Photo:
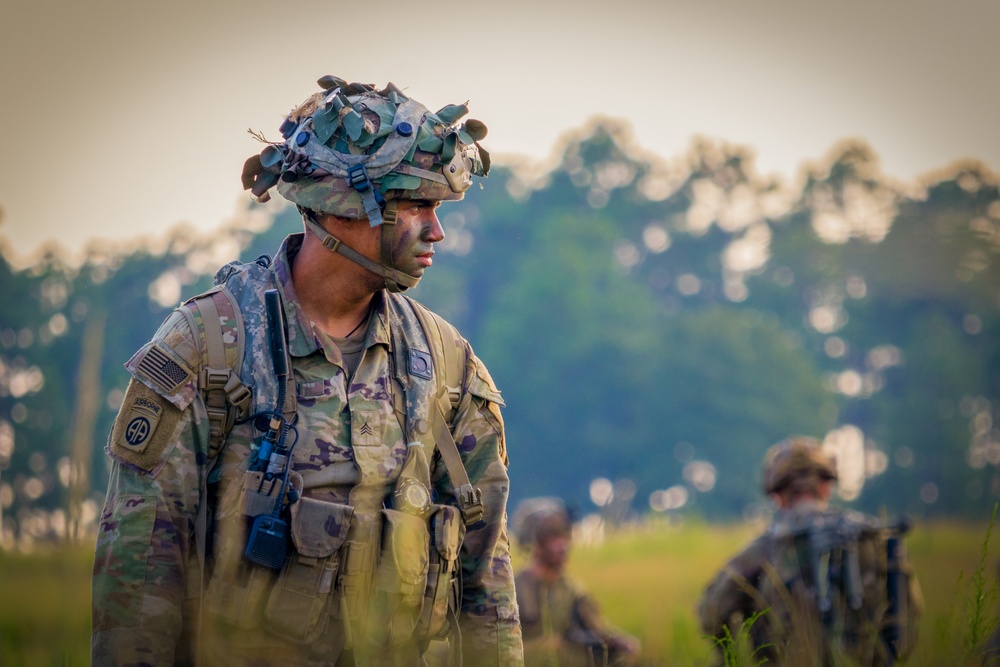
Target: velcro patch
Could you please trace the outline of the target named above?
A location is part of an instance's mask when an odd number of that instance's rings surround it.
[[[121,435],[120,445],[136,452],[144,452],[158,425],[163,409],[158,402],[139,396],[135,396],[130,401],[131,405],[124,405],[123,408],[128,409],[124,422],[125,427]]]
[[[175,429],[183,413],[166,399],[135,378],[130,383],[120,411],[115,421],[109,445],[111,456],[146,472],[152,472],[162,460],[172,441]]]
[[[144,352],[142,357],[136,366],[136,372],[148,379],[158,387],[162,389],[164,394],[174,394],[179,389],[195,378],[192,371],[178,363],[173,357],[168,348],[155,342]]]
[[[409,350],[408,369],[410,375],[422,378],[426,380],[433,380],[433,365],[431,355],[427,352],[412,348]]]

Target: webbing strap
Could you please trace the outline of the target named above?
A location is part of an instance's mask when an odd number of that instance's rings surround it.
[[[383,224],[382,212],[376,191],[369,177],[363,164],[357,164],[348,169],[348,181],[362,199],[371,228]]]
[[[395,285],[403,286],[396,291],[415,286],[420,279],[382,265],[366,257],[330,234],[308,214],[304,214],[303,219],[307,227],[321,242],[328,250],[338,253],[374,273],[384,278],[388,287],[390,279]],[[383,224],[383,235],[385,228]]]
[[[193,302],[201,313],[202,317],[207,358],[200,374],[199,385],[203,392],[210,427],[209,444],[209,458],[220,450],[225,439],[228,423],[227,396],[224,388],[232,372],[227,366],[219,312],[214,302],[214,297],[210,295],[205,298],[197,299]]]
[[[450,187],[450,183],[442,174],[433,172],[409,165],[405,163],[401,163],[393,170],[402,174],[416,176],[422,179],[433,181]]]
[[[225,350],[222,335],[219,312],[214,302],[214,298],[210,296],[208,298],[200,299],[195,302],[202,312],[205,330],[207,353],[207,365],[212,368],[226,368]]]
[[[443,361],[444,369],[438,369],[439,387],[432,414],[432,418],[436,444],[454,489],[465,524],[469,526],[479,521],[483,515],[482,494],[479,488],[473,487],[450,429],[448,416],[453,407],[452,386],[456,395],[460,395],[464,368],[458,353],[457,332],[447,324],[442,327],[438,318],[411,299],[406,299],[418,319],[432,349],[433,358]]]
[[[391,200],[386,203],[385,209],[382,213],[382,226],[380,246],[380,256],[383,267],[392,268],[394,264],[392,256],[396,241],[397,233],[397,200]],[[384,276],[386,289],[391,292],[396,293],[402,292],[413,285],[401,285],[387,274]]]

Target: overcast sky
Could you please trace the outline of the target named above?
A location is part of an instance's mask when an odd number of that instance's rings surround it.
[[[759,172],[793,176],[804,162],[820,159],[840,139],[860,137],[872,144],[889,176],[908,181],[967,156],[1000,170],[1000,75],[1000,3],[995,0],[754,0],[497,1],[488,5],[390,0],[378,3],[330,1],[180,0],[153,3],[130,0],[6,0],[0,7],[0,208],[0,235],[17,254],[26,255],[50,239],[77,250],[91,237],[116,241],[153,236],[184,220],[202,231],[214,229],[247,204],[238,179],[243,161],[261,148],[245,131],[251,127],[274,139],[285,112],[316,89],[315,80],[325,74],[381,85],[390,80],[432,109],[470,99],[471,116],[485,120],[491,132],[484,144],[497,156],[523,155],[539,161],[551,157],[559,137],[597,113],[629,120],[642,147],[668,158],[684,152],[695,134],[753,147]]]

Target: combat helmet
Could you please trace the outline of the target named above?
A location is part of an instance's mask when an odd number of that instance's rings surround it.
[[[787,488],[794,482],[802,481],[806,483],[837,479],[836,464],[835,460],[823,451],[820,442],[814,438],[803,436],[793,436],[773,445],[767,452],[765,456],[763,485],[765,494],[779,493]]]
[[[512,534],[522,547],[530,547],[538,543],[545,538],[558,535],[570,535],[572,526],[572,520],[568,509],[563,501],[559,498],[546,496],[526,499],[519,504],[512,517]]]
[[[391,255],[395,240],[396,204],[399,199],[460,200],[472,183],[472,176],[486,177],[490,167],[490,155],[478,143],[488,132],[484,123],[470,119],[458,125],[458,121],[469,112],[465,104],[447,106],[433,113],[391,83],[380,91],[370,84],[351,83],[334,76],[324,76],[318,82],[321,89],[292,110],[279,128],[284,141],[271,143],[245,162],[242,178],[243,186],[261,202],[269,200],[271,187],[277,186],[277,192],[300,208],[308,228],[322,240],[324,245],[384,277],[387,289],[398,292],[414,286],[419,279],[394,268]],[[382,225],[381,264],[371,261],[324,231],[315,216],[324,213],[346,218],[367,218],[372,227]]]

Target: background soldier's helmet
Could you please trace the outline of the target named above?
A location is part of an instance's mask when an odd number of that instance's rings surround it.
[[[316,93],[292,110],[280,127],[284,142],[269,143],[260,154],[247,159],[243,172],[243,185],[261,202],[269,200],[269,190],[276,185],[280,195],[307,210],[350,218],[368,217],[372,227],[381,224],[385,202],[394,199],[459,200],[472,182],[472,176],[486,177],[490,164],[489,154],[477,144],[488,133],[485,124],[473,119],[457,124],[468,111],[466,105],[449,105],[433,113],[390,83],[381,91],[368,84],[350,83],[337,77],[325,76],[318,82],[323,91]]]
[[[567,535],[571,534],[572,522],[569,511],[561,499],[553,497],[538,497],[524,500],[518,506],[512,517],[511,524],[512,534],[522,547],[531,547],[546,538],[554,536]]]
[[[813,437],[795,436],[779,442],[770,448],[765,456],[764,471],[764,492],[768,494],[781,492],[794,483],[816,483],[820,481],[837,479],[836,464],[835,460],[823,451],[820,442]]]

